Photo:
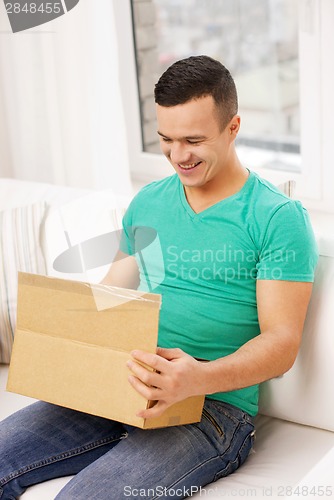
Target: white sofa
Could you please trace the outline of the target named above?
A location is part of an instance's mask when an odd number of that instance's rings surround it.
[[[227,497],[278,498],[307,498],[334,497],[334,402],[332,384],[334,376],[334,239],[331,235],[317,234],[320,256],[313,293],[306,321],[301,349],[294,367],[282,377],[270,381],[262,385],[260,399],[260,412],[256,419],[256,437],[254,449],[246,463],[232,475],[206,487],[200,492],[193,494],[194,498],[206,497],[216,499]],[[98,193],[23,181],[0,179],[0,212],[18,206],[25,206],[43,199],[53,207],[47,218],[42,221],[43,230],[41,244],[41,249],[46,259],[46,273],[58,275],[52,268],[53,258],[67,245],[70,237],[72,245],[94,234],[101,234],[102,227],[90,227],[89,219],[98,204],[121,208],[128,202],[123,198],[112,198],[110,192]],[[0,420],[33,401],[28,398],[5,391],[8,367],[4,363],[0,367]],[[22,500],[52,500],[69,478],[56,479],[30,488],[21,496]],[[105,268],[92,270],[92,275],[67,275],[71,278],[97,280],[101,278]],[[65,223],[67,234],[64,233],[64,214],[58,211],[65,206],[69,207],[68,219]],[[107,223],[99,213],[99,219],[103,225]]]

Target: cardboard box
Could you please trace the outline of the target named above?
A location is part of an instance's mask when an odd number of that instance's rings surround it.
[[[138,291],[53,278],[19,272],[17,324],[7,386],[7,390],[59,405],[133,425],[145,429],[198,422],[201,417],[204,397],[193,397],[171,406],[160,418],[144,419],[135,416],[138,410],[150,407],[152,403],[136,392],[128,381],[129,370],[125,364],[134,348],[156,353],[159,314],[162,296],[155,294],[144,294]]]

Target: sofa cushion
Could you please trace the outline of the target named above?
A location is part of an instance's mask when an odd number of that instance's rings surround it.
[[[0,211],[0,244],[1,248],[0,257],[0,363],[9,363],[11,353],[16,320],[17,286],[17,277],[18,271],[22,271],[40,274],[45,274],[46,268],[39,237],[41,225],[45,215],[46,205],[43,201],[31,205]]]
[[[334,431],[334,404],[332,382],[334,378],[334,365],[333,361],[334,343],[334,317],[333,313],[334,295],[334,252],[330,242],[323,239],[318,242],[321,254],[316,271],[313,291],[305,323],[301,347],[294,365],[286,374],[279,378],[273,379],[261,385],[259,411],[263,414]]]

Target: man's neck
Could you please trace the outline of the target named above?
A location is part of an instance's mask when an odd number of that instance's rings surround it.
[[[199,187],[194,187],[184,186],[185,194],[188,202],[194,212],[199,213],[222,200],[235,194],[242,189],[247,180],[250,172],[239,163],[235,168],[225,172],[225,175],[221,175],[219,179],[214,179],[203,186]]]

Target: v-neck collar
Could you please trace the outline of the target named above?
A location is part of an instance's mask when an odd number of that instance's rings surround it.
[[[246,181],[240,190],[233,194],[219,201],[198,213],[194,211],[188,202],[185,192],[184,187],[179,178],[178,178],[180,198],[183,206],[188,214],[192,219],[200,219],[209,212],[216,209],[219,206],[221,206],[243,195],[244,193],[249,187],[253,183],[254,173],[247,168],[249,175]]]

